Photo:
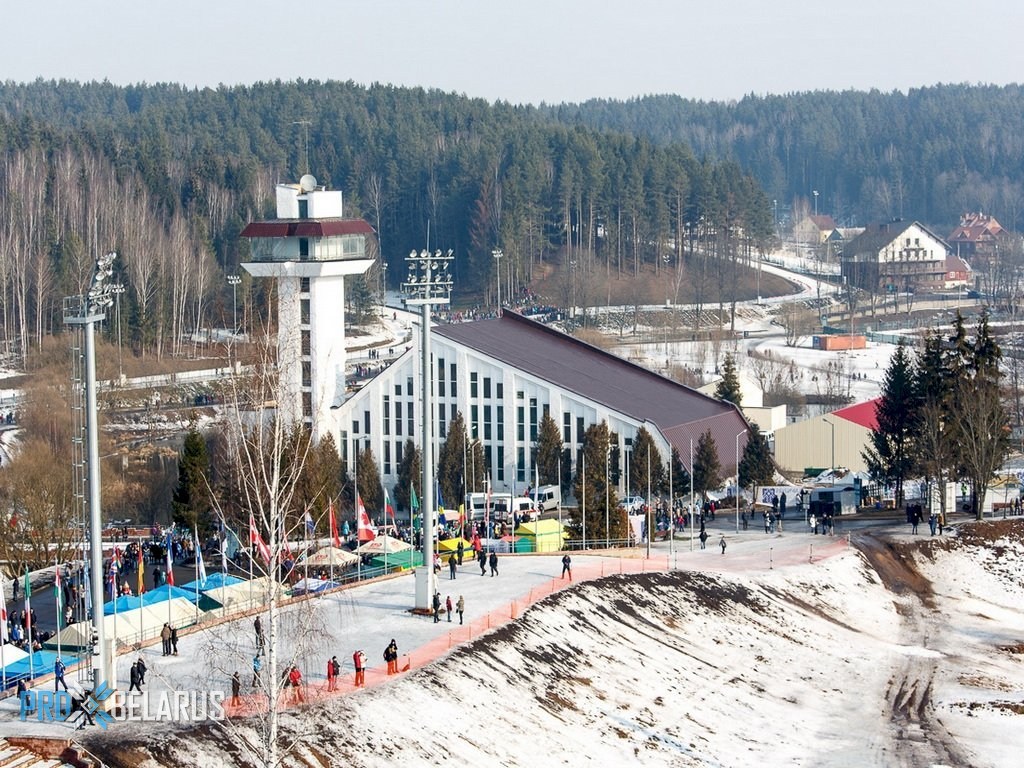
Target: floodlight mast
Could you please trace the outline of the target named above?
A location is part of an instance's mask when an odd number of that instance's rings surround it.
[[[87,444],[87,477],[89,520],[90,583],[93,611],[90,619],[93,627],[92,634],[96,641],[93,650],[94,661],[92,670],[94,690],[102,683],[114,681],[112,660],[107,643],[103,619],[104,589],[99,453],[98,446],[98,420],[95,351],[95,324],[106,318],[105,310],[113,303],[114,284],[110,282],[116,253],[109,252],[97,260],[87,294],[64,298],[64,323],[82,326],[84,334],[85,390],[85,405]]]
[[[423,521],[421,527],[423,563],[416,573],[415,611],[430,611],[435,587],[433,564],[434,555],[435,507],[432,437],[432,422],[433,410],[431,393],[430,314],[432,306],[449,304],[452,282],[449,269],[453,256],[452,249],[444,253],[437,249],[432,255],[427,249],[419,252],[412,251],[406,259],[408,271],[407,278],[402,287],[406,295],[405,302],[407,306],[418,306],[422,307],[421,326],[421,384],[421,460],[422,468],[420,509]]]

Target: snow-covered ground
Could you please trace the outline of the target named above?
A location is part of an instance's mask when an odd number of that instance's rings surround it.
[[[282,737],[301,741],[286,765],[580,765],[751,766],[1019,766],[1024,647],[1022,520],[960,525],[953,537],[859,534],[858,548],[806,533],[794,522],[783,534],[727,534],[728,552],[657,549],[656,561],[678,569],[607,577],[579,583],[542,599],[511,623],[457,646],[430,665],[284,714]],[[409,614],[413,580],[407,576],[357,588],[319,602],[321,642],[303,670],[310,679],[332,653],[345,660],[358,645],[377,666],[384,643],[395,636],[402,652],[443,641],[455,628]],[[91,750],[112,756],[111,765],[246,765],[238,744],[255,736],[258,719],[199,729],[120,723],[86,741]],[[184,636],[176,659],[147,650],[152,687],[225,687],[232,659],[252,653],[251,622]],[[465,594],[469,619],[537,589],[560,570],[557,557],[503,557],[500,577],[481,577],[475,566],[465,567],[454,582],[440,581],[442,593]],[[590,555],[573,558],[579,572],[601,563],[614,574],[615,562]],[[36,729],[4,718],[0,734]]]

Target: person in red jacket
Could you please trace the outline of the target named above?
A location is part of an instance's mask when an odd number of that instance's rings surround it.
[[[327,662],[327,679],[328,683],[327,690],[332,691],[336,690],[337,681],[337,677],[340,670],[340,665],[335,655]]]
[[[301,690],[302,680],[301,674],[297,666],[293,665],[289,673],[288,678],[290,684],[293,688],[293,701],[300,702],[304,702],[304,697]]]
[[[366,658],[365,653],[361,650],[356,650],[353,654],[353,661],[355,672],[355,686],[360,687],[364,685],[365,681],[365,672]]]

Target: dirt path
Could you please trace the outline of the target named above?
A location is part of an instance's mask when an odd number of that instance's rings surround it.
[[[893,541],[887,537],[868,533],[854,535],[851,543],[863,553],[894,597],[894,602],[901,617],[901,623],[894,633],[894,642],[906,649],[904,656],[895,666],[887,688],[881,714],[885,722],[878,732],[870,737],[869,746],[873,764],[913,768],[931,768],[935,766],[974,766],[972,759],[935,715],[932,705],[933,682],[944,659],[943,655],[928,648],[928,640],[942,632],[941,615],[936,611],[932,585],[917,569],[914,563],[914,546]]]

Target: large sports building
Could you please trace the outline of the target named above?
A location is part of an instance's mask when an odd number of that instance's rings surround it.
[[[690,446],[708,429],[715,438],[724,475],[735,473],[735,445],[745,446],[747,424],[737,408],[508,310],[501,318],[433,327],[432,334],[435,451],[446,438],[449,421],[461,410],[470,438],[480,439],[494,490],[521,488],[533,480],[532,452],[543,415],[548,412],[561,427],[563,442],[575,462],[586,428],[603,420],[618,437],[623,466],[628,466],[634,436],[643,425],[653,436],[665,462],[675,446],[686,467],[690,469]],[[378,459],[385,487],[393,487],[405,442],[410,436],[419,444],[420,356],[414,347],[337,408],[338,444],[346,460],[368,444]]]

